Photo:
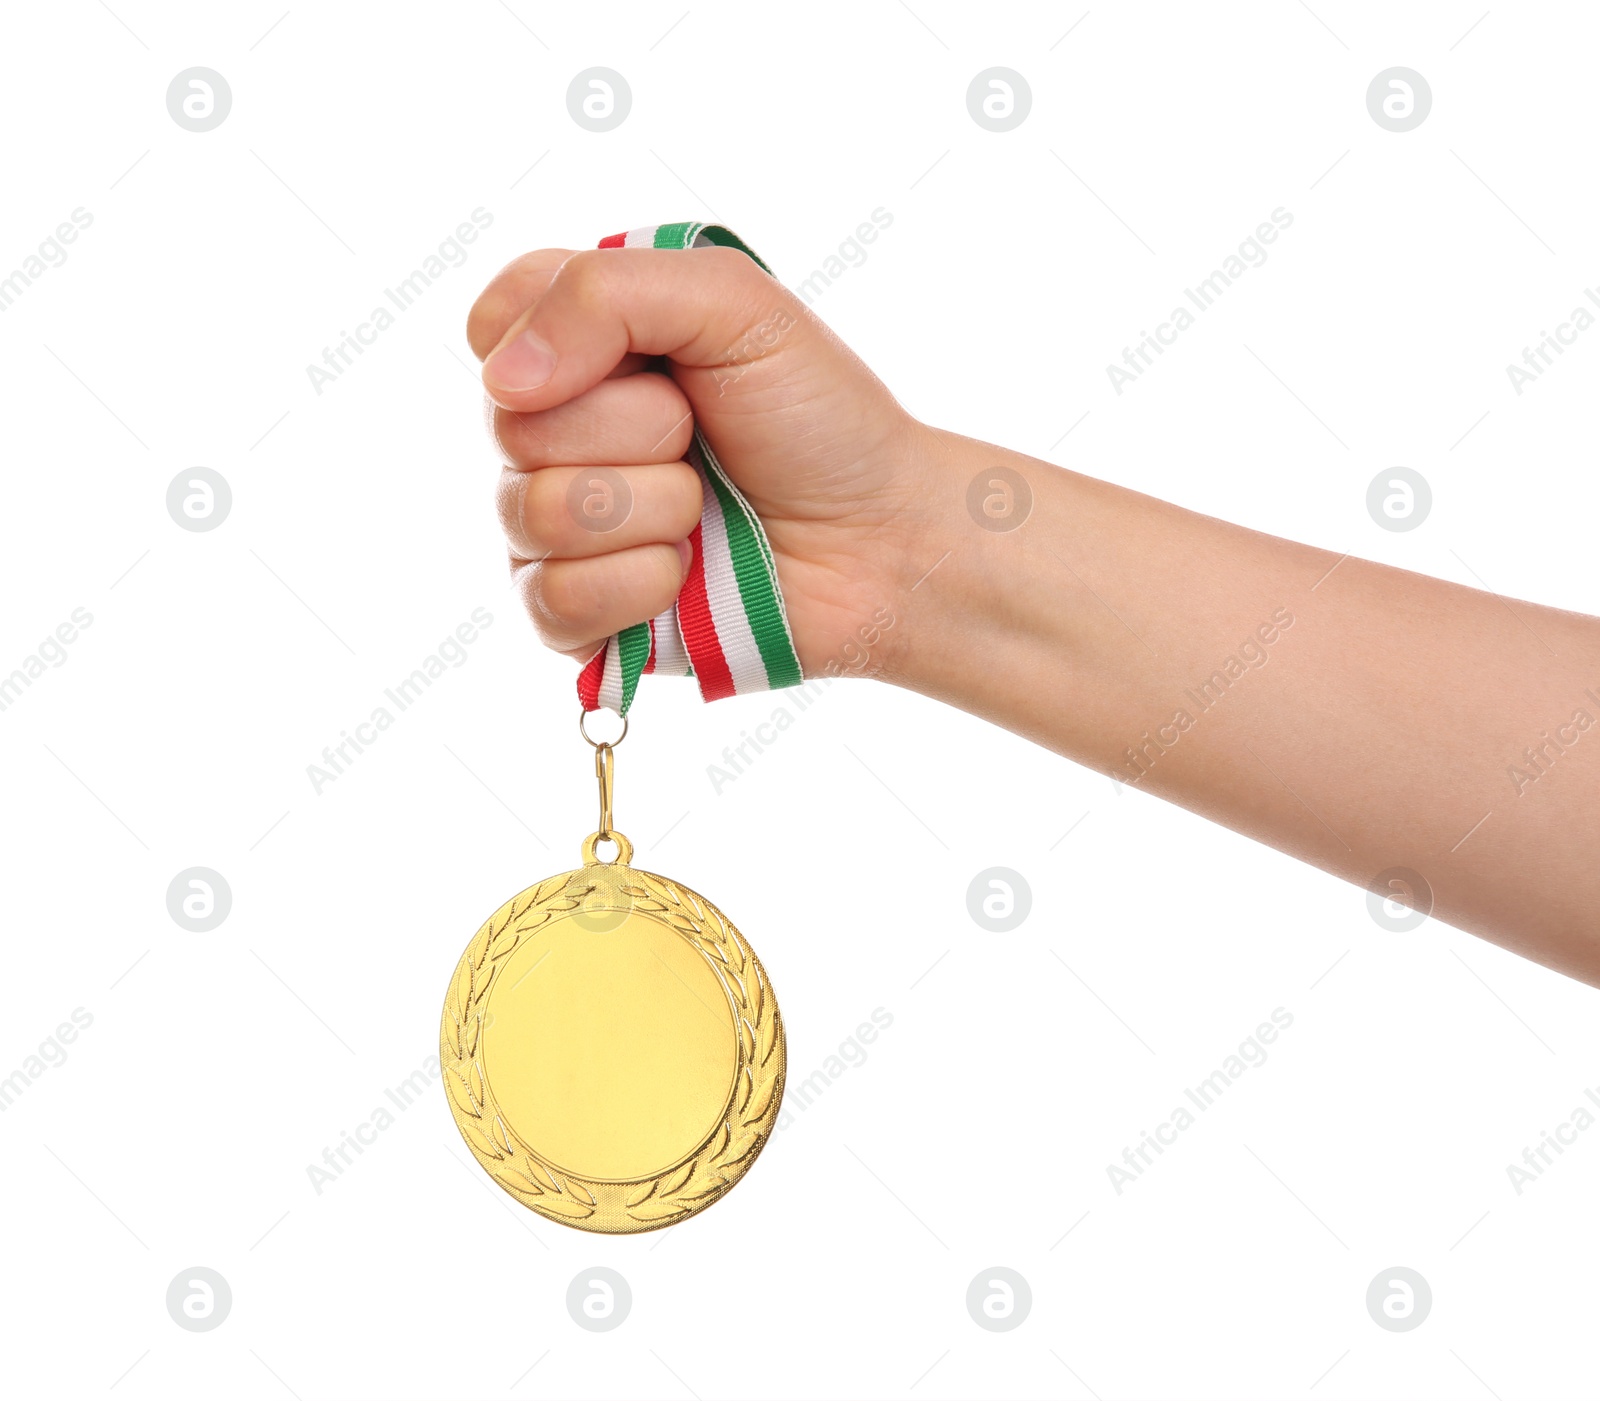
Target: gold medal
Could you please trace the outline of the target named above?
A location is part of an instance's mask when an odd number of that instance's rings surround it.
[[[785,1038],[776,998],[754,950],[715,905],[676,881],[632,867],[632,843],[612,827],[613,743],[593,741],[600,794],[600,827],[582,843],[582,867],[532,884],[496,910],[470,941],[449,984],[442,1017],[440,1058],[448,1101],[461,1135],[486,1172],[511,1196],[553,1222],[604,1233],[633,1233],[671,1225],[713,1204],[745,1174],[768,1139],[782,1102],[786,1062]],[[599,844],[615,844],[615,859],[601,860]]]

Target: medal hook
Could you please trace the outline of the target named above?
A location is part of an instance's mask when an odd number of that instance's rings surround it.
[[[627,838],[613,829],[614,749],[628,734],[628,719],[622,715],[622,732],[613,740],[596,740],[588,734],[586,726],[588,712],[581,712],[579,726],[581,735],[595,750],[595,769],[599,800],[599,828],[583,843],[583,858],[586,865],[600,864],[595,848],[599,841],[609,841],[618,847],[616,862],[625,866],[631,861],[632,847]]]
[[[611,743],[601,743],[595,747],[595,769],[598,782],[600,811],[598,835],[602,840],[609,840],[612,836],[614,772],[613,747]]]

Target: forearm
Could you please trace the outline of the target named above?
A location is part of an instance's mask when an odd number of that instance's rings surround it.
[[[886,660],[886,678],[975,713],[1133,786],[1155,793],[1363,886],[1389,867],[1413,868],[1430,884],[1435,915],[1593,983],[1600,974],[1600,622],[1262,535],[971,440],[938,433],[929,450],[953,508],[929,514],[923,549],[946,560],[906,599],[897,650]],[[964,509],[967,481],[997,465],[1020,472],[1034,494],[1027,520],[1013,530],[984,530]]]

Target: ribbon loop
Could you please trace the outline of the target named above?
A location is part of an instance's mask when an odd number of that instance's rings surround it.
[[[756,513],[726,474],[697,424],[686,460],[697,471],[702,487],[702,515],[690,538],[693,559],[675,604],[654,619],[625,628],[609,639],[582,670],[577,694],[585,711],[608,708],[626,717],[642,674],[694,675],[704,700],[798,685],[803,679],[766,534]],[[741,250],[770,275],[771,269],[726,227],[689,222],[655,226],[601,239],[599,247],[678,249],[723,245]]]

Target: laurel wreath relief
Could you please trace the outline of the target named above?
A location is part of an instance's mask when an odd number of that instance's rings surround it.
[[[587,870],[553,877],[516,895],[482,926],[461,958],[447,994],[441,1032],[441,1061],[446,1091],[463,1138],[487,1172],[516,1199],[550,1219],[598,1232],[634,1232],[666,1226],[708,1206],[739,1180],[765,1144],[781,1104],[786,1060],[781,1018],[766,975],[752,949],[720,911],[688,889],[652,873],[607,867],[618,872],[616,888],[634,910],[660,919],[707,957],[734,1009],[739,1054],[735,1086],[722,1121],[687,1159],[655,1178],[613,1182],[577,1178],[550,1165],[508,1127],[494,1102],[483,1071],[481,1054],[486,997],[512,952],[556,916],[575,909],[597,885],[582,883]]]

